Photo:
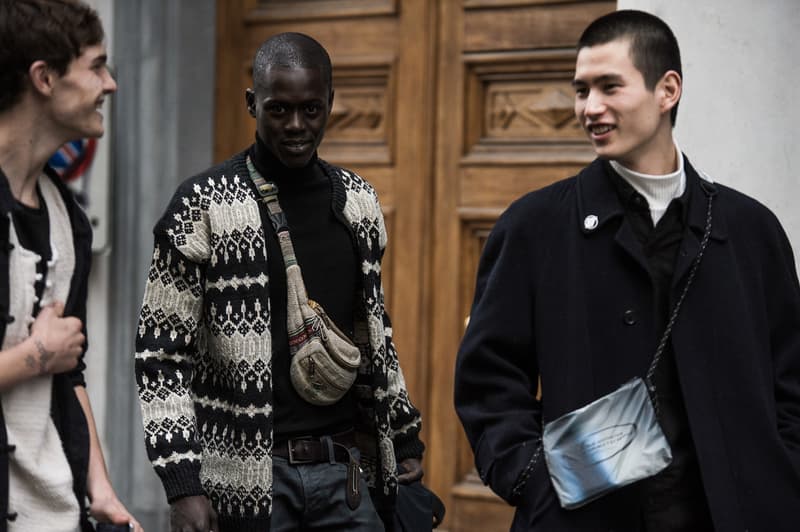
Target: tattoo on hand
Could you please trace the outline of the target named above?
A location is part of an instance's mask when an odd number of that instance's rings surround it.
[[[47,364],[55,355],[55,353],[51,351],[47,351],[43,344],[39,339],[35,339],[35,344],[39,354],[39,375],[45,375],[47,372]],[[31,355],[29,355],[26,361],[30,367],[34,367],[36,364]]]

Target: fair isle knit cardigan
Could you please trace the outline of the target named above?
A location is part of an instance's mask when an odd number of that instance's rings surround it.
[[[264,225],[270,221],[247,171],[245,151],[181,184],[154,230],[155,244],[138,325],[135,367],[148,454],[171,502],[183,496],[207,494],[220,517],[221,529],[268,530],[272,492],[272,389],[269,287]],[[361,267],[354,340],[362,352],[362,362],[354,389],[359,412],[354,415],[363,468],[377,506],[391,506],[397,490],[396,460],[422,456],[423,446],[418,437],[421,426],[420,415],[409,400],[392,338],[392,328],[385,309],[381,277],[381,260],[388,236],[375,190],[355,173],[318,161],[331,181],[334,212],[349,225]]]

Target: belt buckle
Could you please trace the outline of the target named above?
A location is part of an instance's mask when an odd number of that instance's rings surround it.
[[[298,438],[296,439],[289,439],[287,443],[288,455],[288,460],[290,464],[294,465],[301,464],[306,464],[311,463],[314,461],[310,459],[303,459],[295,458],[294,451],[294,442],[302,442],[304,441],[309,442],[314,441],[308,438]]]

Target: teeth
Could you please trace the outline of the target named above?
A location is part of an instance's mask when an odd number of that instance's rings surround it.
[[[614,128],[611,126],[607,125],[603,125],[601,126],[595,126],[591,127],[591,131],[596,134],[603,134],[608,132],[612,130]]]

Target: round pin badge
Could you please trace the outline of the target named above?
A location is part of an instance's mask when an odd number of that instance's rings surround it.
[[[598,225],[599,221],[597,215],[587,215],[584,220],[584,225],[585,229],[590,230],[595,229]]]

